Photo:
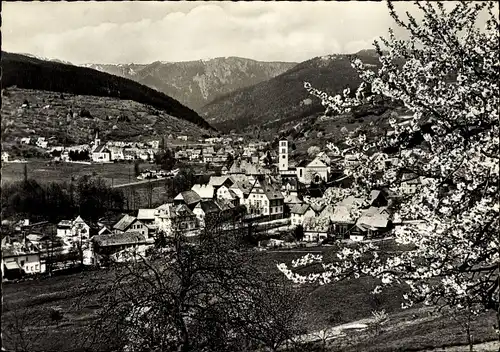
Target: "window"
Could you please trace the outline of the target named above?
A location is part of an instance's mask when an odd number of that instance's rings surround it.
[[[285,159],[286,157],[286,155],[282,155],[282,159]]]
[[[24,266],[25,261],[23,260],[20,261],[20,266]]]
[[[299,169],[299,177],[302,177],[303,175],[303,170],[301,169]]]

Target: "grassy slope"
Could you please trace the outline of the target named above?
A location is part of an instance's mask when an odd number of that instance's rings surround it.
[[[68,163],[62,164],[57,164],[48,165],[47,161],[39,160],[35,160],[27,163],[28,176],[41,182],[70,182],[72,176],[92,175],[95,172],[110,184],[118,185],[128,183],[129,181],[129,173],[131,182],[137,181],[134,175],[134,163],[100,164],[102,165],[94,164],[89,165]],[[24,164],[20,163],[4,163],[2,166],[2,184],[23,180],[24,175]],[[150,169],[155,168],[155,165],[144,163],[139,165],[141,169]]]
[[[400,307],[401,287],[385,292],[376,302],[369,293],[374,288],[374,280],[364,278],[320,287],[302,287],[308,294],[304,304],[306,311],[306,321],[308,332],[326,327],[369,317],[373,309],[384,309],[391,313],[390,324],[386,326],[387,331],[375,337],[361,333],[356,333],[347,340],[337,341],[332,347],[332,351],[384,351],[411,350],[464,342],[465,338],[455,321],[444,317],[433,319],[428,318],[427,313],[419,310],[401,311]],[[8,284],[3,286],[4,304],[4,313],[2,317],[2,330],[5,336],[6,326],[14,321],[15,314],[26,317],[25,327],[35,336],[35,331],[43,332],[42,336],[30,340],[37,343],[29,349],[33,351],[40,350],[77,351],[85,336],[84,328],[92,324],[93,311],[96,307],[93,294],[86,294],[81,290],[97,278],[110,280],[113,274],[109,271],[96,271],[68,276],[55,277],[41,281],[31,281],[15,284]],[[302,254],[283,251],[261,253],[262,269],[271,274],[277,274],[275,263],[291,260]],[[476,320],[474,331],[476,341],[493,339],[492,321],[490,315],[484,320]],[[50,323],[48,312],[51,307],[60,307],[65,313],[65,319],[57,326]],[[75,306],[83,296],[85,299],[82,305]],[[319,248],[323,252],[329,249]]]
[[[22,55],[2,52],[2,88],[14,86],[21,88],[60,92],[81,95],[88,95],[117,98],[126,100],[130,100],[149,105],[162,110],[168,114],[193,123],[207,129],[212,127],[194,111],[184,106],[172,98],[160,92],[130,80],[91,69],[54,62],[45,61]]]
[[[14,88],[7,88],[2,93],[2,130],[3,142],[12,140],[17,137],[42,136],[47,138],[55,136],[59,143],[78,144],[87,143],[94,138],[93,132],[95,127],[101,131],[100,136],[102,140],[157,140],[171,133],[175,135],[183,134],[195,138],[207,133],[206,129],[182,119],[170,115],[161,110],[130,100],[123,100],[115,98],[84,95],[73,95],[37,90]],[[81,109],[87,109],[93,118],[80,117]],[[20,108],[26,99],[30,105],[29,109]],[[67,116],[70,110],[79,116],[69,118]]]

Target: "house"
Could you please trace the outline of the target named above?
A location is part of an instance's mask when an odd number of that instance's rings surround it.
[[[68,238],[73,236],[72,233],[72,221],[68,220],[61,220],[57,225],[56,232],[56,236],[62,238]]]
[[[113,232],[116,234],[121,234],[127,232],[135,232],[139,233],[149,239],[149,230],[145,224],[141,221],[136,218],[136,217],[128,215],[124,215],[113,227]]]
[[[282,177],[282,181],[281,190],[284,196],[294,195],[296,196],[300,196],[302,195],[305,188],[305,185],[300,182],[296,177],[287,177],[283,175],[281,175]]]
[[[98,163],[107,163],[111,162],[111,153],[109,149],[104,145],[99,145],[94,149],[92,153],[92,161]]]
[[[304,223],[304,219],[307,217],[315,217],[315,213],[311,208],[309,204],[296,204],[291,207],[290,211],[291,217],[291,224],[295,226],[303,225]]]
[[[94,255],[93,264],[108,264],[113,261],[124,261],[132,259],[139,259],[145,256],[145,252],[151,243],[142,233],[134,231],[117,233],[110,235],[97,235],[92,238],[93,250]]]
[[[176,205],[167,203],[156,208],[155,214],[158,231],[164,233],[168,236],[172,236],[175,232],[179,231],[188,236],[196,235],[198,231],[198,222],[196,216],[186,204],[178,204]]]
[[[137,219],[146,225],[151,225],[155,223],[155,209],[139,209],[138,212]]]
[[[31,141],[31,138],[29,137],[24,137],[20,139],[20,143],[23,144],[29,145]]]
[[[232,190],[239,199],[239,204],[246,204],[245,201],[248,197],[253,186],[245,175],[234,175],[230,178],[235,182],[228,188]]]
[[[7,163],[9,160],[9,153],[5,152],[2,152],[2,163]]]
[[[110,150],[111,156],[111,160],[116,161],[114,160],[120,161],[125,160],[124,148],[118,147],[114,146],[116,147],[109,147],[108,149]]]
[[[72,226],[71,230],[72,232],[72,236],[77,238],[78,239],[89,240],[91,236],[91,227],[79,216],[74,220],[72,222]]]
[[[187,191],[184,191],[178,194],[174,199],[174,203],[175,205],[186,204],[190,209],[194,209],[194,208],[197,204],[197,203],[201,201],[201,197],[195,191],[191,190]]]
[[[223,185],[217,189],[216,198],[220,200],[225,200],[236,206],[240,205],[240,199],[234,190],[233,190],[225,185]]]
[[[234,180],[229,176],[225,175],[223,176],[210,176],[210,178],[208,184],[209,185],[213,186],[215,191],[217,191],[220,187],[224,185],[227,187],[231,187],[234,183]]]
[[[206,218],[212,216],[210,215],[215,216],[220,213],[221,210],[217,204],[212,200],[201,200],[203,201],[199,202],[193,210],[193,212],[198,220],[200,228],[205,228],[206,222],[205,223]]]
[[[309,242],[317,242],[327,239],[330,228],[331,223],[329,217],[305,217],[303,226],[304,230],[304,241]]]
[[[250,213],[253,214],[267,215],[275,219],[283,217],[284,207],[284,198],[279,189],[275,185],[270,182],[268,177],[262,176],[258,176],[255,180],[248,196],[246,199],[245,204]]]
[[[6,244],[2,243],[2,279],[14,279],[29,275],[37,274],[45,272],[45,264],[41,261],[39,248],[28,240],[24,240],[22,243],[17,242]]]
[[[353,196],[350,196],[339,202],[334,206],[333,212],[330,216],[330,220],[333,228],[333,232],[337,234],[342,236],[348,233],[354,226],[356,222],[357,218],[355,217],[354,210],[358,208],[362,204],[364,200]]]
[[[381,234],[385,232],[389,229],[390,225],[390,216],[389,212],[386,207],[371,207],[361,211],[361,215],[358,219],[356,223],[356,231],[350,235],[350,239],[354,241],[360,241],[368,237],[372,237]]]
[[[190,160],[197,160],[201,159],[201,150],[193,150],[190,156]]]
[[[402,177],[400,187],[402,193],[406,195],[408,195],[415,194],[418,188],[421,184],[421,178],[418,176],[414,174],[408,173],[406,173],[402,175]]]
[[[214,161],[214,157],[213,154],[209,153],[204,153],[203,156],[203,162],[206,163],[210,163]]]
[[[213,199],[215,194],[213,186],[208,184],[206,185],[196,184],[190,189],[193,191],[197,193],[202,200],[211,199]]]

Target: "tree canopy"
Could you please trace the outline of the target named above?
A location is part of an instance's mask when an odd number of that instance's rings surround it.
[[[278,268],[295,282],[328,282],[363,275],[372,275],[382,280],[375,292],[388,285],[405,284],[410,288],[405,297],[407,306],[420,302],[456,308],[469,308],[476,312],[495,309],[499,320],[499,267],[500,255],[498,191],[499,181],[499,29],[498,10],[494,2],[460,2],[449,11],[442,2],[415,2],[424,18],[420,21],[409,14],[407,19],[400,18],[391,2],[387,2],[389,11],[398,26],[406,30],[410,39],[398,39],[391,29],[388,36],[375,43],[381,65],[376,71],[355,57],[352,62],[363,82],[353,95],[347,88],[342,94],[331,96],[312,87],[307,81],[304,86],[312,95],[321,99],[328,113],[341,114],[381,97],[402,103],[411,114],[404,124],[394,116],[389,120],[392,132],[374,142],[368,141],[363,130],[345,140],[358,163],[344,165],[346,174],[355,180],[351,190],[331,199],[333,203],[349,195],[367,196],[371,190],[384,186],[401,195],[395,212],[402,223],[392,231],[398,243],[411,245],[415,249],[382,257],[377,255],[375,243],[361,244],[355,248],[346,248],[338,253],[339,262],[323,263],[324,270],[306,276],[297,274],[293,268],[323,260],[322,256],[309,255],[293,262],[292,268],[282,262]],[[402,176],[409,173],[422,182],[415,193],[404,195],[405,181]],[[487,13],[486,28],[478,28],[477,23],[481,13]],[[398,163],[381,162],[396,156]]]

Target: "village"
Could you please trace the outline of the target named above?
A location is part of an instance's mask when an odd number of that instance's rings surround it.
[[[253,246],[258,249],[329,245],[333,241],[368,241],[382,238],[400,222],[391,210],[391,203],[400,196],[389,189],[373,189],[368,200],[351,196],[332,204],[332,197],[340,190],[350,188],[350,178],[343,174],[343,165],[355,162],[349,153],[340,153],[332,144],[323,150],[312,146],[306,158],[291,161],[289,140],[280,140],[275,150],[270,149],[270,143],[260,142],[243,143],[243,139],[233,142],[231,138],[209,138],[199,144],[180,147],[175,153],[175,160],[220,166],[218,174],[208,173],[208,182],[194,184],[191,189],[179,193],[169,202],[151,209],[143,208],[111,218],[102,218],[96,224],[80,217],[63,220],[56,224],[45,222],[31,223],[28,218],[11,225],[12,231],[2,238],[2,279],[19,279],[76,266],[102,267],[111,263],[138,259],[136,255],[145,256],[161,236],[170,236],[179,232],[195,241],[206,226],[206,219],[216,216],[225,230],[243,229],[260,239]],[[159,150],[160,142],[140,143],[111,142],[101,143],[97,132],[94,141],[89,145],[67,148],[61,151],[59,161],[66,162],[70,151],[89,151],[93,163],[115,162],[130,157],[151,161]],[[421,180],[411,175],[403,175],[402,193],[410,194],[416,192]],[[147,170],[137,178],[172,176],[178,169],[167,173]],[[352,210],[360,206],[364,209],[356,216]],[[135,155],[122,152],[127,149],[134,151]],[[2,226],[9,224],[9,220],[3,220]]]

